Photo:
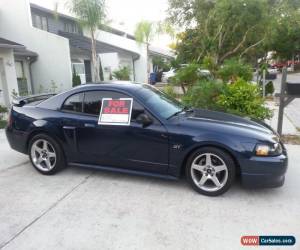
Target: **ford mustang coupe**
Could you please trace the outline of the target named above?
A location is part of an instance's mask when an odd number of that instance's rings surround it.
[[[32,164],[41,174],[50,175],[67,166],[76,166],[174,179],[179,179],[183,174],[193,188],[198,192],[205,195],[216,196],[227,191],[236,177],[240,178],[243,185],[250,187],[277,187],[283,185],[288,162],[287,153],[277,134],[264,123],[224,113],[198,109],[188,108],[148,84],[118,83],[104,83],[102,84],[86,84],[57,95],[42,95],[18,99],[14,101],[9,117],[6,134],[11,147],[18,151],[29,155]]]

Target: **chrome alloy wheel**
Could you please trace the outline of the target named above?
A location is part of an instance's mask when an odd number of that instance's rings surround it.
[[[205,153],[196,157],[193,161],[191,167],[191,176],[194,183],[201,189],[208,192],[214,192],[222,188],[226,183],[228,179],[228,169],[224,161],[218,156],[212,153]]]
[[[34,165],[40,170],[44,172],[47,172],[53,169],[56,163],[56,153],[51,143],[44,139],[38,139],[32,144],[31,151],[31,157]]]

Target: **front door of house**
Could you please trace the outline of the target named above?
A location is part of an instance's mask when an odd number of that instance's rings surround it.
[[[89,60],[84,60],[85,73],[86,81],[87,83],[92,82],[91,67],[91,61]]]

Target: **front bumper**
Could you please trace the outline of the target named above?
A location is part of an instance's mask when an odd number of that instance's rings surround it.
[[[272,157],[260,157],[254,156],[249,159],[241,161],[241,177],[242,185],[246,187],[257,188],[270,188],[283,186],[285,178],[285,174],[287,170],[288,164],[288,158],[286,154],[283,154],[278,156]]]

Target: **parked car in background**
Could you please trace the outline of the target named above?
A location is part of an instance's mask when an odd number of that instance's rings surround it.
[[[172,67],[169,71],[165,72],[162,73],[162,76],[161,81],[164,83],[168,83],[170,78],[175,76],[175,69],[173,68]]]
[[[171,78],[175,76],[176,72],[176,69],[172,68],[167,72],[163,72],[162,75],[162,82],[165,83],[169,83]],[[199,76],[209,79],[213,78],[212,77],[211,72],[209,70],[205,69],[199,69]]]

